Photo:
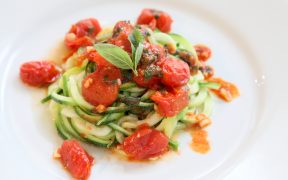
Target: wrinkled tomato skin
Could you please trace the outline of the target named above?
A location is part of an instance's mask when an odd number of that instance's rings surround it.
[[[94,43],[94,39],[99,32],[101,31],[101,27],[97,19],[92,18],[88,18],[80,21],[73,25],[72,26],[67,34],[65,38],[65,45],[71,49],[75,50],[82,46],[88,46],[93,44]]]
[[[30,61],[32,62],[27,62],[21,65],[20,70],[20,77],[23,82],[31,86],[37,87],[46,86],[56,81],[60,74],[60,70],[53,64],[47,61]]]
[[[123,146],[122,146],[124,151],[129,157],[130,158],[134,160],[148,160],[146,159],[157,157],[163,154],[167,151],[168,143],[168,138],[161,132],[154,129],[150,129],[149,127],[145,126],[146,127],[143,126],[137,130],[131,135],[124,139]]]
[[[114,66],[106,66],[104,67],[98,67],[96,71],[86,76],[84,80],[82,82],[82,94],[85,100],[95,106],[102,105],[106,106],[106,107],[112,104],[117,98],[119,90],[120,84],[119,82],[121,78],[121,71],[117,68]]]
[[[91,170],[91,166],[92,166],[94,162],[94,158],[89,155],[80,145],[76,140],[65,140],[62,145],[58,150],[59,155],[60,153],[60,158],[61,162],[65,168],[69,171],[74,178],[82,180],[87,180],[90,174]]]
[[[137,20],[137,24],[140,24],[147,25],[153,30],[157,29],[156,28],[156,19],[151,11],[151,9],[146,9],[148,8],[144,9],[143,9]]]
[[[171,25],[173,21],[172,19],[167,13],[163,12],[162,12],[157,20],[157,25],[156,25],[159,30],[163,32],[167,33],[171,31]]]
[[[173,21],[169,14],[168,14],[165,12],[153,9],[151,9],[145,8],[147,9],[143,9],[137,20],[137,24],[140,24],[147,25],[153,30],[155,30],[157,28],[161,31],[167,33],[171,31],[171,26]]]
[[[158,91],[151,96],[151,98],[157,105],[157,110],[159,114],[165,117],[170,117],[174,116],[187,106],[189,103],[189,99],[188,92],[185,88],[181,88],[179,89],[174,89],[171,91],[172,90],[162,92]]]
[[[138,75],[133,74],[133,81],[138,85],[142,87],[147,87],[151,89],[154,89],[155,90],[160,88],[161,84],[161,79],[158,77],[152,77],[148,79],[145,79],[144,74],[144,70],[142,69],[138,69]]]
[[[190,73],[189,67],[187,63],[183,62],[183,61],[172,58],[170,58],[163,62],[161,65],[163,75],[162,80],[161,80],[164,85],[172,87],[179,87],[185,85],[189,81]]]
[[[118,22],[117,22],[113,29],[113,35],[109,42],[110,43],[120,47],[126,51],[130,53],[131,53],[131,45],[129,39],[128,41],[128,36],[129,36],[133,29],[133,27],[129,22],[125,21],[120,21]]]
[[[142,68],[149,65],[153,63],[157,65],[162,63],[162,62],[165,58],[166,57],[166,53],[163,47],[146,42],[144,43],[144,47],[142,55],[140,62],[140,66],[142,66]]]

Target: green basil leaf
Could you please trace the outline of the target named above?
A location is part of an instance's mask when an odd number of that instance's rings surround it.
[[[140,42],[141,44],[144,40],[144,37],[140,31],[136,28],[134,28],[134,29],[130,35],[129,34],[128,38],[131,44],[131,46],[133,51],[133,47],[132,46],[134,46],[135,50],[138,46]]]
[[[133,34],[135,38],[135,39],[139,46],[139,43],[141,43],[144,41],[144,37],[140,30],[136,28],[133,30]]]
[[[138,69],[137,68],[137,66],[142,56],[143,51],[144,47],[143,43],[139,43],[138,47],[137,48],[135,54],[134,59],[133,63],[134,61],[134,70]]]
[[[117,46],[110,44],[104,44],[100,43],[94,45],[95,48],[100,55],[112,64],[122,69],[132,69],[133,71],[133,63],[128,53],[121,48]]]

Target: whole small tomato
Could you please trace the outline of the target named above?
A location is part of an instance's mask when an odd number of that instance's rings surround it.
[[[96,71],[86,76],[84,80],[82,82],[82,94],[85,100],[95,106],[101,105],[106,106],[108,106],[112,104],[117,98],[119,90],[119,86],[120,86],[119,82],[121,78],[121,73],[119,69],[117,67],[113,66],[107,66],[101,67],[102,66],[98,67]]]
[[[137,20],[137,24],[143,24],[147,25],[153,30],[157,28],[161,31],[166,33],[170,32],[171,28],[171,25],[173,21],[169,14],[168,14],[165,12],[154,9],[150,9],[146,8],[147,9],[143,9],[140,15]]]
[[[146,159],[157,157],[163,154],[167,151],[168,143],[168,137],[166,136],[161,132],[154,129],[151,129],[147,127],[142,127],[137,130],[131,135],[124,139],[123,146],[122,146],[124,151],[129,157],[130,158],[136,160],[148,160]]]
[[[158,91],[151,96],[151,98],[157,105],[157,110],[159,114],[166,117],[170,117],[174,116],[178,113],[189,104],[189,100],[188,91],[184,88],[182,86],[182,88],[170,90],[168,91]]]
[[[65,38],[65,45],[73,50],[77,50],[79,47],[84,46],[88,46],[93,44],[94,43],[94,39],[99,32],[101,31],[101,27],[97,19],[92,18],[86,19],[80,21],[73,25],[72,26],[69,31],[66,35]]]
[[[126,51],[130,53],[131,53],[131,45],[129,39],[128,41],[128,36],[129,36],[133,29],[133,26],[127,21],[121,21],[117,22],[113,29],[113,35],[109,42],[110,43],[120,47]]]
[[[60,69],[53,64],[47,61],[30,61],[32,62],[27,62],[21,65],[20,70],[20,77],[23,82],[29,85],[37,87],[46,86],[56,81],[60,74]]]
[[[65,140],[62,145],[58,150],[58,152],[60,155],[60,159],[63,165],[71,174],[74,178],[84,180],[88,179],[89,176],[91,171],[91,166],[93,165],[94,159],[94,158],[89,155],[80,145],[76,140]]]
[[[179,60],[172,58],[168,58],[170,59],[166,59],[161,65],[163,75],[161,80],[164,85],[171,87],[177,87],[185,85],[189,81],[190,73],[189,67],[187,63],[181,60]]]

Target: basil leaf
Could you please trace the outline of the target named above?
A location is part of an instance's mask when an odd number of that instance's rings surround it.
[[[129,34],[128,38],[131,44],[131,46],[133,51],[133,47],[132,46],[134,46],[135,50],[138,46],[140,42],[141,44],[144,40],[144,37],[140,31],[136,28],[134,28],[134,29],[130,35]]]
[[[112,64],[122,69],[132,69],[133,71],[133,63],[128,53],[121,48],[117,46],[110,44],[104,44],[100,43],[94,45],[95,48],[100,55]]]
[[[138,69],[137,68],[137,66],[142,56],[143,51],[144,47],[143,43],[140,43],[137,48],[135,54],[133,64],[134,62],[134,70]]]

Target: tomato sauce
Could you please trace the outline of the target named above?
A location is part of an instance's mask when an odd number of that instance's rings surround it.
[[[191,132],[192,138],[191,147],[195,152],[199,153],[204,154],[208,153],[211,148],[209,142],[207,138],[208,138],[208,132],[205,130],[204,130],[197,125],[192,127]]]

